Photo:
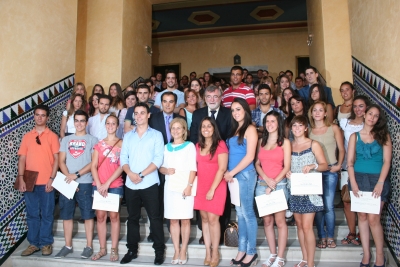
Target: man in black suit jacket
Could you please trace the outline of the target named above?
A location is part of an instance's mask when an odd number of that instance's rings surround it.
[[[162,96],[161,103],[162,101],[162,111],[151,115],[149,123],[150,127],[162,133],[164,141],[164,145],[172,141],[169,126],[172,120],[177,117],[184,118],[177,114],[173,113],[177,102],[177,95],[171,92],[165,92]],[[164,215],[164,192],[165,176],[159,172],[160,183],[159,188],[160,210],[162,215]],[[152,242],[151,232],[147,241]],[[169,221],[168,219],[167,224],[169,230]]]
[[[215,86],[211,85],[205,89],[205,101],[207,105],[206,107],[194,111],[192,118],[192,122],[190,130],[190,141],[196,144],[198,141],[198,137],[201,120],[206,117],[211,117],[215,119],[221,138],[225,141],[229,135],[231,128],[231,113],[230,109],[226,108],[221,105],[222,90]],[[229,190],[227,196],[224,212],[220,218],[221,234],[221,240],[223,239],[223,235],[224,231],[230,220],[231,212],[231,204]],[[198,227],[202,231],[202,226],[201,217],[199,211],[196,211]],[[204,244],[203,235],[199,241],[200,244]]]

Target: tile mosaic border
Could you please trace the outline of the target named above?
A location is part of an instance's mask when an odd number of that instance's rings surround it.
[[[68,76],[46,87],[11,104],[0,109],[0,127],[7,123],[9,123],[16,119],[21,115],[30,110],[35,106],[39,104],[43,103],[51,99],[69,88],[73,87],[75,80],[75,73]]]
[[[375,103],[379,104],[386,114],[388,121],[388,125],[393,145],[393,151],[392,166],[390,174],[392,193],[389,202],[383,210],[381,220],[384,230],[385,239],[397,265],[400,266],[400,183],[400,166],[396,164],[400,156],[400,90],[395,86],[377,74],[353,57],[353,70],[354,84],[358,93],[365,95]]]

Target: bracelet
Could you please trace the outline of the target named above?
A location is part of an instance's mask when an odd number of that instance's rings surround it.
[[[319,166],[317,162],[313,163],[317,166],[313,169],[316,170],[317,170]]]
[[[55,178],[50,177],[50,180],[54,180]]]
[[[191,187],[193,187],[193,184],[191,183],[187,184]]]
[[[378,180],[377,184],[384,184],[384,182],[379,182]]]

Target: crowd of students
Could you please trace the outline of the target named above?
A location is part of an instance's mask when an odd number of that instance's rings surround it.
[[[74,180],[80,184],[73,200],[59,195],[60,217],[63,221],[65,245],[54,257],[62,258],[73,252],[72,240],[74,211],[77,203],[84,221],[87,243],[80,257],[95,260],[107,255],[106,232],[107,215],[111,222],[111,261],[119,261],[118,247],[120,228],[119,213],[92,209],[94,191],[105,197],[110,193],[118,194],[121,199],[125,196],[128,214],[127,229],[127,252],[119,263],[126,264],[138,257],[138,244],[140,240],[139,222],[142,206],[146,209],[150,223],[150,233],[148,240],[153,242],[156,266],[163,263],[165,250],[163,220],[166,218],[174,249],[172,264],[186,264],[189,258],[188,249],[191,220],[196,209],[199,229],[203,232],[200,241],[206,248],[204,265],[217,267],[220,260],[219,248],[224,230],[229,222],[231,206],[227,185],[236,177],[240,187],[240,206],[236,206],[239,231],[238,253],[229,264],[237,266],[255,266],[258,259],[256,244],[258,226],[254,206],[254,197],[282,189],[294,218],[303,257],[296,267],[314,266],[315,248],[336,248],[334,198],[341,170],[348,170],[348,186],[357,198],[363,192],[371,192],[376,197],[381,197],[382,205],[389,200],[390,185],[387,177],[390,167],[392,150],[385,117],[380,107],[370,103],[365,96],[355,96],[354,86],[349,82],[342,83],[339,89],[344,103],[335,107],[330,88],[326,86],[316,68],[310,66],[305,71],[305,78],[299,77],[292,81],[293,73],[289,70],[279,76],[276,84],[267,71],[258,70],[257,82],[239,66],[233,66],[230,73],[230,84],[222,79],[213,81],[209,72],[197,80],[195,72],[183,77],[179,84],[174,71],[166,71],[164,84],[159,73],[134,88],[130,87],[123,94],[120,84],[112,83],[107,96],[99,83],[94,86],[88,104],[85,86],[81,83],[76,84],[61,121],[60,138],[46,127],[51,112],[45,104],[34,107],[35,128],[24,136],[19,151],[18,177],[20,184],[19,190],[25,193],[29,247],[21,253],[25,257],[42,249],[42,255],[52,255],[53,232],[54,194],[52,182],[59,168],[64,175],[67,183]],[[350,211],[350,203],[344,203],[344,209],[350,233],[342,240],[342,244],[362,245],[364,255],[359,266],[369,266],[371,257],[369,246],[369,229],[376,245],[375,267],[384,266],[383,233],[379,214],[355,213]],[[261,266],[285,266],[285,253],[288,231],[284,210],[262,217],[270,254]],[[291,195],[290,179],[293,173],[305,173],[322,172],[323,195]],[[38,171],[39,175],[33,192],[27,192],[23,177],[25,170]],[[100,247],[98,253],[93,252],[94,217],[97,217],[97,230]],[[319,234],[317,243],[313,231],[314,220]],[[277,250],[274,223],[278,227]],[[359,234],[355,233],[357,217]]]

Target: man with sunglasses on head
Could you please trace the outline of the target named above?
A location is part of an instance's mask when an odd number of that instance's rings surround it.
[[[45,105],[39,105],[34,108],[34,120],[35,124],[34,129],[24,135],[18,154],[19,157],[18,166],[19,191],[24,193],[26,207],[28,231],[27,238],[30,245],[22,252],[21,256],[28,256],[41,250],[43,256],[48,256],[52,254],[52,245],[54,241],[52,230],[55,199],[52,183],[58,169],[58,155],[60,146],[58,136],[46,126],[50,114],[49,107]],[[36,183],[32,192],[27,192],[25,183],[23,177],[26,170],[39,172]]]

